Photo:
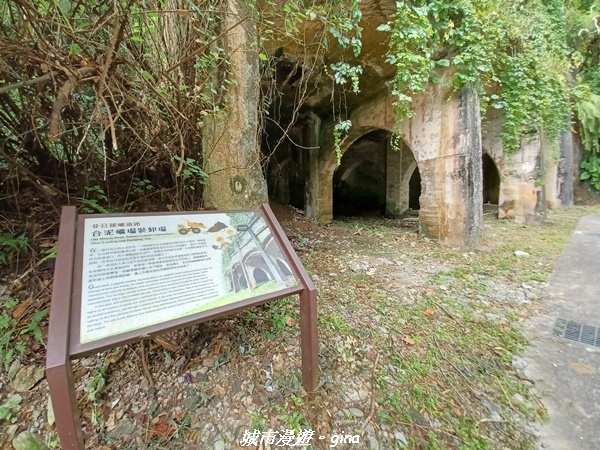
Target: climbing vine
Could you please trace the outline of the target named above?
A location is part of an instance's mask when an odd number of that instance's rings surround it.
[[[307,83],[323,75],[331,79],[331,101],[333,126],[334,148],[339,160],[341,156],[341,143],[353,124],[347,119],[346,98],[347,93],[358,94],[360,91],[360,77],[364,69],[355,62],[362,50],[362,36],[360,0],[345,0],[307,1],[287,0],[281,5],[277,5],[273,2],[267,2],[269,9],[263,9],[260,24],[260,33],[261,45],[276,41],[286,40],[289,47],[300,49],[292,58],[299,58],[295,61],[296,71],[301,66],[303,71],[295,95],[292,118],[288,120],[288,128],[284,130],[284,137],[294,122],[310,88]],[[265,72],[266,78],[272,77],[275,71],[274,66],[285,58],[283,46],[270,54],[267,50],[260,53],[261,58],[271,70],[270,74]],[[265,101],[264,114],[269,115],[267,108],[278,102],[281,94],[277,87],[270,85],[270,91],[262,94]],[[316,61],[322,59],[326,52],[335,48],[339,60],[322,65],[322,73],[318,73]],[[310,42],[306,41],[305,33],[307,29],[313,30]],[[280,139],[275,148],[283,141]],[[281,27],[282,19],[285,26]]]
[[[395,106],[399,121],[411,115],[410,104],[414,95],[421,93],[429,82],[440,82],[435,67],[452,67],[454,89],[460,89],[467,84],[473,85],[479,92],[483,111],[490,107],[504,110],[503,139],[505,151],[510,152],[519,147],[521,136],[533,131],[543,132],[547,139],[556,140],[567,124],[570,112],[567,81],[568,68],[563,4],[560,0],[539,0],[525,3],[503,0],[415,1],[398,1],[396,13],[389,22],[378,29],[390,33],[390,49],[386,60],[397,67],[394,82]]]

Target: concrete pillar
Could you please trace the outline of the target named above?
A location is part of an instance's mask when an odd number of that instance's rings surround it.
[[[421,206],[419,217],[420,233],[424,236],[438,238],[442,244],[469,248],[473,248],[478,244],[482,227],[482,169],[481,122],[478,97],[475,91],[467,86],[458,93],[446,100],[442,86],[431,87],[427,95],[427,103],[421,113],[427,120],[421,127],[428,129],[419,131],[421,138],[420,149],[416,150],[422,183]]]
[[[543,169],[541,179],[544,184],[544,196],[546,209],[555,209],[560,208],[561,204],[560,195],[560,191],[561,177],[558,168],[560,160],[560,150],[557,143],[549,143],[542,139],[542,145],[541,149],[542,153]]]
[[[571,130],[566,130],[561,133],[560,138],[558,143],[554,142],[548,143],[542,141],[542,149],[544,161],[544,174],[546,201],[547,208],[556,209],[562,206],[573,206],[573,136]]]
[[[517,223],[536,222],[543,220],[546,210],[543,173],[544,165],[544,156],[542,150],[540,135],[536,134],[522,138],[520,147],[514,154],[504,155],[504,164],[500,189],[499,210],[499,218],[514,218]]]
[[[572,206],[574,203],[574,183],[575,179],[574,174],[574,166],[573,162],[574,154],[574,147],[573,134],[570,128],[561,132],[560,145],[560,160],[558,166],[558,196],[561,202],[561,206]]]
[[[401,169],[402,165],[402,154],[401,149],[394,149],[388,138],[386,153],[386,199],[385,214],[391,216],[397,216],[402,214],[408,207],[408,203],[403,204],[402,191],[402,173]]]
[[[395,216],[403,214],[409,207],[409,182],[414,170],[416,167],[416,161],[411,151],[403,141],[399,141],[400,148],[394,149],[388,140],[387,156],[386,159],[386,215]]]
[[[332,182],[333,170],[330,174],[324,173],[322,160],[321,156],[322,152],[320,134],[321,136],[321,120],[317,115],[311,112],[306,119],[306,124],[303,141],[305,149],[303,149],[305,173],[306,173],[305,198],[305,212],[306,216],[317,220],[319,224],[326,223],[332,219]]]

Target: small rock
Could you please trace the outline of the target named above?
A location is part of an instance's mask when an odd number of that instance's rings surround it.
[[[15,377],[21,366],[21,362],[17,359],[12,362],[12,363],[9,368],[8,372],[8,376],[11,381],[14,380]]]
[[[87,357],[80,360],[81,365],[84,367],[92,367],[96,365],[97,363],[97,359],[93,357]]]
[[[512,361],[512,367],[518,370],[523,370],[528,366],[528,362],[523,358],[517,356],[513,356]]]
[[[512,402],[515,403],[520,404],[524,404],[526,400],[525,399],[521,394],[515,393],[511,398]]]
[[[369,449],[370,450],[379,450],[380,448],[379,444],[375,437],[370,435],[368,435],[366,439],[368,443]]]
[[[522,251],[518,250],[514,252],[514,255],[518,257],[525,257],[529,256],[529,253]]]
[[[394,433],[394,437],[398,442],[399,445],[404,446],[408,446],[408,440],[405,434],[399,431],[395,431]]]
[[[213,445],[213,448],[216,450],[225,450],[225,443],[222,437],[219,436],[215,441]]]
[[[109,438],[113,439],[117,439],[122,436],[132,434],[135,429],[135,422],[126,419],[119,422],[115,428],[108,434]]]
[[[497,321],[501,321],[505,320],[505,317],[501,314],[486,313],[485,316],[488,320]]]
[[[349,408],[348,412],[357,418],[359,418],[364,417],[364,412],[357,408]]]
[[[498,411],[491,411],[489,416],[489,420],[493,422],[502,422],[502,418]]]
[[[13,384],[15,391],[20,392],[27,392],[37,384],[44,376],[45,372],[43,367],[39,366],[26,366],[28,367],[23,367],[19,370],[14,379]]]
[[[176,368],[181,366],[185,363],[186,359],[186,357],[185,356],[181,356],[173,365],[173,368]]]
[[[48,423],[50,426],[54,425],[55,421],[55,417],[53,409],[52,401],[50,395],[48,395],[47,402],[47,419]]]
[[[15,437],[12,442],[13,446],[15,450],[46,450],[47,447],[39,438],[28,431],[24,431]]]
[[[18,428],[18,424],[12,424],[7,426],[3,428],[4,438],[5,442],[12,441],[16,432]]]

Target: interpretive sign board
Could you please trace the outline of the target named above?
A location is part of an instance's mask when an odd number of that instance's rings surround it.
[[[61,219],[48,339],[47,374],[53,405],[71,405],[55,411],[57,427],[63,448],[84,449],[70,362],[72,359],[213,318],[283,297],[299,294],[303,385],[309,391],[315,390],[318,377],[318,351],[315,288],[269,207],[265,204],[260,210],[87,215],[77,215],[74,207],[64,207]]]

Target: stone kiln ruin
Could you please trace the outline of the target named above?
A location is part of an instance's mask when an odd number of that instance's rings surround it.
[[[347,94],[346,103],[347,117],[353,123],[342,144],[339,166],[333,143],[332,80],[317,79],[298,115],[292,120],[286,138],[268,125],[263,140],[263,154],[268,155],[267,179],[270,198],[305,210],[306,215],[323,224],[332,220],[334,214],[351,214],[358,210],[397,216],[411,209],[419,209],[419,231],[424,236],[435,238],[447,245],[470,248],[477,245],[481,231],[484,203],[498,204],[498,216],[521,222],[542,220],[547,209],[572,204],[573,174],[571,132],[565,132],[559,149],[552,149],[540,133],[522,137],[520,148],[510,155],[504,152],[501,139],[502,111],[491,110],[487,117],[481,117],[478,95],[468,86],[457,92],[450,87],[451,69],[438,70],[439,83],[429,85],[425,92],[414,98],[412,105],[413,117],[402,120],[399,143],[392,149],[391,136],[396,128],[396,115],[388,81],[393,77],[393,68],[384,62],[387,46],[384,36],[375,30],[394,10],[394,3],[385,1],[361,2],[363,13],[363,52],[353,63],[362,65],[361,94]],[[288,73],[281,77],[289,81],[302,65],[298,61],[308,61],[307,55],[293,54],[299,50],[279,47],[278,51],[284,54],[277,69]],[[278,107],[281,112],[292,108],[296,92],[289,84],[280,88],[285,97]],[[324,60],[332,61],[341,56],[331,51]]]

